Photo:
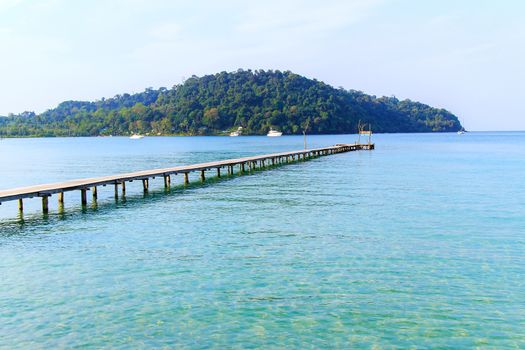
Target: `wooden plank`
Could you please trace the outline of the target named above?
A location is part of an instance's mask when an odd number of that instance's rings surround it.
[[[334,146],[322,148],[269,154],[257,156],[247,157],[182,166],[149,170],[106,176],[91,178],[72,180],[56,183],[45,184],[4,190],[0,190],[0,203],[13,200],[36,197],[46,197],[56,193],[77,190],[84,190],[98,186],[113,185],[122,184],[125,192],[124,181],[145,180],[147,189],[148,179],[157,176],[167,176],[180,173],[186,174],[195,171],[202,171],[224,167],[231,167],[235,165],[241,165],[242,169],[246,163],[260,161],[263,165],[266,160],[270,160],[276,158],[285,158],[302,155],[306,155],[312,152],[321,155],[325,155],[342,152],[354,151],[362,149],[374,149],[373,144],[369,145],[347,144],[338,144]],[[185,175],[185,180],[187,179],[187,175]]]

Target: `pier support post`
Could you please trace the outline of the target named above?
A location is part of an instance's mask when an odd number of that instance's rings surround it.
[[[96,186],[92,187],[92,194],[93,200],[96,200],[98,197],[98,191]]]
[[[58,203],[61,205],[65,204],[64,203],[64,192],[59,192],[58,195]]]
[[[245,163],[241,163],[240,168],[241,166],[241,173],[244,173],[245,171]]]
[[[44,214],[47,214],[49,212],[48,197],[49,196],[43,196],[42,199],[42,209]]]
[[[271,158],[272,165],[275,165],[275,158]]]
[[[144,179],[142,180],[144,192],[147,192],[149,188],[149,181],[148,179]]]
[[[218,168],[217,169],[217,177],[220,178],[221,178],[221,171],[220,167]]]
[[[187,185],[189,184],[189,175],[186,171],[186,173],[184,173],[184,184]]]
[[[265,160],[263,160],[265,159],[261,160],[261,168],[264,168],[265,166]]]
[[[81,189],[81,202],[82,206],[88,205],[87,204],[87,193],[86,189]]]
[[[201,182],[205,182],[205,170],[201,170],[200,176]]]
[[[124,180],[121,185],[122,187],[122,194],[125,195],[126,191],[126,184]]]
[[[18,208],[21,213],[23,210],[23,199],[21,198],[19,199],[18,200]]]
[[[171,182],[171,180],[170,175],[164,175],[164,184],[165,188],[170,188]]]
[[[118,183],[115,183],[114,188],[114,193],[115,197],[118,197]]]

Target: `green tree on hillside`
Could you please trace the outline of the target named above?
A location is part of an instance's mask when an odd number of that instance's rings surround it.
[[[287,134],[302,134],[307,123],[308,133],[317,134],[342,133],[356,133],[358,120],[372,124],[375,132],[452,132],[461,128],[458,118],[448,111],[408,100],[401,101],[394,97],[381,97],[371,96],[355,90],[336,89],[319,81],[306,78],[288,71],[239,70],[231,73],[225,72],[200,77],[192,76],[180,85],[171,88],[147,89],[143,92],[135,94],[124,94],[94,102],[78,101],[66,101],[39,115],[32,112],[25,112],[0,118],[0,136],[66,136],[127,135],[132,132],[158,134],[220,134],[224,131],[242,126],[245,134],[266,134],[270,127],[277,128]]]

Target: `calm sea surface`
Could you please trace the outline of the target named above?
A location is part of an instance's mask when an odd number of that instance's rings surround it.
[[[514,349],[525,348],[525,133],[469,133],[461,136],[456,134],[374,135],[377,150],[340,154],[219,180],[211,178],[202,186],[194,173],[191,186],[183,187],[181,176],[173,177],[171,192],[164,191],[161,178],[150,181],[150,193],[144,196],[139,181],[128,184],[126,197],[115,200],[112,187],[99,188],[99,201],[81,209],[79,192],[66,193],[65,211],[58,210],[54,195],[48,217],[42,216],[38,199],[26,200],[24,217],[19,216],[15,202],[0,205],[0,349],[107,348],[217,348],[298,348],[397,348]],[[126,138],[0,139],[0,189],[57,181],[260,154],[302,148],[302,137],[158,137],[132,141]],[[355,141],[354,135],[309,136],[310,147]]]

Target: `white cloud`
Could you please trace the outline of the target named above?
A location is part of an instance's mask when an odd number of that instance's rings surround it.
[[[21,3],[22,3],[22,0],[0,0],[0,14],[5,11],[9,10],[15,7]]]
[[[150,30],[150,34],[154,40],[167,41],[171,41],[178,38],[179,35],[181,34],[182,28],[180,24],[173,22],[169,22],[167,23],[163,23],[155,26]]]
[[[372,9],[384,2],[379,0],[359,1],[352,0],[344,1],[328,0],[320,2],[292,0],[290,1],[272,1],[260,2],[253,4],[245,11],[237,27],[238,31],[252,33],[261,33],[262,31],[283,32],[291,31],[290,30],[307,34],[331,31],[344,27],[362,19],[368,15]]]

